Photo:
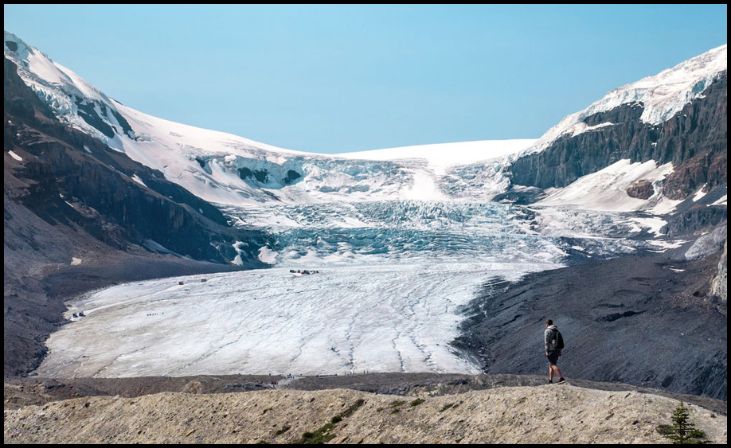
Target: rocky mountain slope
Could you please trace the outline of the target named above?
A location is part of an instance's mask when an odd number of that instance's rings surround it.
[[[132,398],[110,397],[86,397],[14,409],[5,409],[4,439],[6,443],[287,443],[319,442],[342,443],[660,443],[668,441],[656,431],[657,425],[669,423],[671,414],[678,402],[673,399],[634,392],[614,392],[586,389],[568,385],[546,385],[534,387],[510,387],[440,396],[402,397],[339,389],[320,391],[279,390],[207,395],[188,393],[163,393]],[[715,443],[727,443],[726,417],[690,404],[692,421]]]
[[[574,371],[591,372],[592,379],[610,379],[675,388],[686,382],[686,390],[726,397],[726,312],[727,130],[727,45],[720,46],[661,72],[612,91],[582,111],[570,115],[544,134],[532,147],[514,157],[510,167],[511,187],[501,196],[542,207],[564,207],[638,210],[663,216],[667,223],[660,231],[665,235],[693,242],[679,254],[646,258],[638,264],[629,258],[585,265],[562,271],[535,275],[504,290],[487,287],[483,299],[474,301],[471,320],[480,336],[465,344],[484,347],[487,341],[499,341],[499,346],[516,350],[513,357],[499,356],[499,349],[477,355],[494,371],[520,372],[531,363],[528,346],[519,338],[524,324],[547,313],[561,317],[569,328],[576,328],[579,345],[564,359]],[[674,355],[662,351],[688,345],[689,334],[713,321],[716,331],[698,338],[690,346],[701,347],[684,366],[666,364]],[[588,364],[584,362],[604,339],[626,348],[620,352],[608,350],[604,360]],[[630,340],[652,334],[654,350],[641,355]],[[529,307],[526,302],[542,300],[541,295],[560,307],[553,312],[550,304]],[[622,367],[627,362],[648,365],[632,373]],[[633,319],[642,327],[633,331],[627,323]],[[595,334],[587,328],[605,327]],[[587,285],[581,277],[596,279]],[[561,288],[562,281],[572,287]],[[628,378],[639,373],[643,378]],[[676,373],[687,369],[686,375]]]
[[[669,253],[622,256],[611,259],[577,264],[566,268],[530,274],[514,284],[497,279],[486,283],[478,295],[464,310],[463,334],[453,344],[478,360],[487,373],[535,373],[546,369],[541,337],[544,319],[553,318],[567,343],[559,364],[565,375],[599,381],[614,381],[683,393],[700,394],[725,400],[727,396],[727,305],[709,293],[710,281],[717,269],[718,258],[712,256],[690,260],[670,251]]]
[[[722,300],[727,301],[727,239],[724,243],[723,253],[718,265],[718,273],[713,279],[711,286],[711,293],[719,296]]]
[[[568,116],[548,132],[525,154],[515,160],[511,168],[511,179],[514,184],[544,188],[566,186],[582,176],[595,172],[622,159],[643,162],[654,159],[658,164],[673,162],[674,172],[664,181],[663,193],[673,199],[683,199],[705,185],[707,190],[726,183],[727,111],[727,47],[724,45],[683,62],[658,74],[616,89],[584,110]]]
[[[218,209],[163,178],[160,173],[133,161],[99,141],[59,122],[53,113],[19,77],[14,62],[4,59],[4,375],[22,374],[34,368],[46,350],[42,341],[62,320],[63,305],[60,297],[120,281],[189,273],[229,270],[228,262],[238,255],[242,266],[262,266],[255,255],[265,239],[261,232],[233,229]]]
[[[621,159],[643,162],[654,159],[658,164],[673,163],[674,171],[666,178],[661,190],[670,199],[683,199],[704,186],[708,190],[727,184],[727,78],[724,72],[704,91],[705,95],[690,102],[679,112],[668,120],[656,125],[641,122],[642,105],[635,103],[621,106],[583,118],[585,123],[596,128],[576,135],[560,137],[540,152],[523,156],[511,164],[512,183],[542,188],[563,187],[583,176],[600,170]]]

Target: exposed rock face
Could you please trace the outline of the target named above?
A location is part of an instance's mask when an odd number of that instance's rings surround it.
[[[630,185],[626,191],[629,196],[635,198],[643,199],[647,199],[651,197],[654,193],[654,189],[652,183],[648,180],[643,179],[634,182]]]
[[[718,252],[725,243],[727,232],[727,225],[718,226],[718,227],[709,233],[701,236],[697,239],[685,253],[685,258],[689,260],[694,260],[704,258]]]
[[[4,438],[6,442],[35,443],[300,443],[317,434],[321,436],[320,442],[347,443],[658,443],[668,442],[656,431],[657,425],[670,423],[670,417],[679,402],[669,398],[634,392],[612,392],[581,388],[569,385],[544,385],[535,387],[508,387],[435,397],[425,396],[417,400],[338,389],[323,391],[277,390],[222,394],[163,393],[132,398],[106,397],[86,397],[5,411]],[[727,418],[694,405],[688,405],[692,421],[714,443],[725,443]]]
[[[657,126],[641,122],[640,118],[643,108],[641,104],[626,104],[609,111],[598,113],[586,118],[584,122],[591,126],[612,123],[577,135],[559,138],[541,152],[527,155],[516,160],[511,166],[511,180],[513,184],[532,186],[541,188],[564,187],[580,177],[600,170],[622,159],[643,162],[653,159],[659,164],[672,162],[676,171],[666,179],[663,189],[666,196],[676,199],[684,198],[705,184],[710,188],[727,183],[726,165],[727,153],[727,77],[725,72],[704,91],[704,96],[689,103],[677,115]]]
[[[724,243],[724,250],[718,265],[718,274],[713,280],[711,286],[711,293],[719,297],[724,301],[727,301],[727,239]]]
[[[236,254],[231,246],[237,239],[245,241],[262,237],[259,233],[234,231],[218,209],[165,179],[161,174],[131,160],[126,156],[83,134],[66,128],[52,118],[37,98],[32,98],[31,107],[45,116],[44,121],[25,118],[31,113],[11,99],[6,110],[5,147],[25,156],[22,164],[12,171],[14,176],[27,181],[28,187],[15,198],[43,219],[52,224],[78,225],[106,243],[119,248],[152,240],[173,252],[199,259],[221,262],[232,260]],[[5,91],[12,96],[15,89],[29,90],[15,74],[12,62],[5,59]],[[251,253],[249,259],[256,259]]]
[[[726,152],[715,151],[717,152],[699,154],[675,167],[674,172],[667,176],[664,182],[663,189],[663,193],[668,197],[672,199],[682,199],[707,183],[712,187],[726,184],[727,170],[727,156]]]
[[[681,210],[667,217],[667,224],[660,230],[670,237],[675,237],[690,234],[701,229],[706,229],[714,227],[727,220],[727,206],[695,206],[685,210]]]

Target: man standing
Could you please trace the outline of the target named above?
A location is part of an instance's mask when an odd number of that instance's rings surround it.
[[[565,381],[557,364],[558,359],[564,346],[563,337],[551,319],[545,321],[546,328],[544,334],[545,355],[548,359],[549,363],[548,372],[549,377],[548,384],[552,383],[554,372],[559,376],[558,384],[566,382]]]

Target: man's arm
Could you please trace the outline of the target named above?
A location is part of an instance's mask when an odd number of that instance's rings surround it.
[[[549,336],[550,332],[547,328],[544,332],[544,349],[546,356],[548,356]]]

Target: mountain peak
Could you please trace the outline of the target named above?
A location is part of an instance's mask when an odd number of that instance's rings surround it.
[[[558,138],[565,135],[570,136],[582,133],[590,129],[583,119],[597,113],[608,111],[624,104],[640,103],[643,108],[641,119],[644,123],[659,124],[668,120],[682,109],[686,104],[702,95],[705,89],[727,69],[727,45],[724,44],[682,62],[658,73],[614,89],[585,109],[568,116],[545,133],[528,152],[539,151],[547,147]]]
[[[20,75],[27,79],[29,77],[37,83],[48,87],[55,86],[61,86],[70,93],[89,99],[110,101],[105,95],[74,72],[66,67],[54,61],[48,56],[36,48],[29,45],[12,33],[5,31],[5,57],[13,61],[24,72]],[[31,86],[34,90],[38,90],[40,85]]]
[[[32,48],[14,34],[4,30],[4,47],[6,56],[8,56],[8,52],[12,52],[13,54],[18,55],[16,57],[20,59],[26,59]]]

